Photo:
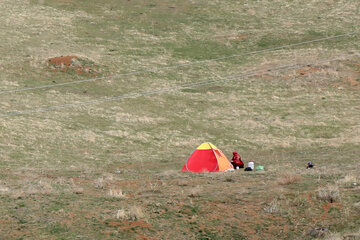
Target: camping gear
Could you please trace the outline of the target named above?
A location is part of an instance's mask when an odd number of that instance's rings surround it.
[[[259,165],[259,166],[256,167],[256,170],[259,171],[263,171],[264,170],[264,166]]]
[[[182,171],[197,172],[222,172],[230,170],[234,170],[232,165],[222,151],[212,144],[207,142],[202,144],[194,151],[185,164],[182,169]]]
[[[249,166],[253,171],[254,167],[254,162],[250,161],[248,164],[248,168]]]

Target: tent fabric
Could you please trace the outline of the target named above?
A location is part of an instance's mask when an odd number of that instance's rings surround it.
[[[210,143],[203,143],[194,151],[187,161],[181,171],[200,172],[216,172],[220,171],[221,172],[233,169],[233,167],[227,158],[220,149],[219,149],[214,145]]]

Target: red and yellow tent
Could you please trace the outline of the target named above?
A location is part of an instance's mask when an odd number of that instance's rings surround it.
[[[207,142],[200,145],[192,154],[187,161],[181,171],[200,172],[221,172],[233,169],[232,165],[222,151],[212,144]]]

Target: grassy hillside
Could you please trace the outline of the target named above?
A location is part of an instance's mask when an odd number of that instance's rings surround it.
[[[163,0],[92,0],[0,0],[0,211],[0,239],[311,239],[315,237],[333,239],[360,238],[360,188],[360,41],[360,2],[356,0],[273,1],[201,0],[197,1]],[[246,162],[251,160],[266,167],[264,172],[244,172],[188,174],[180,171],[186,160],[197,146],[206,141],[212,142],[230,158],[232,150],[237,150]],[[316,169],[305,170],[306,161],[315,162]],[[311,231],[317,228],[327,228],[323,231]]]

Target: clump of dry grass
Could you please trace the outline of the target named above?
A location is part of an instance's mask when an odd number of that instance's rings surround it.
[[[126,209],[121,209],[116,212],[116,218],[119,219],[125,220],[129,220],[133,221],[141,219],[145,217],[145,215],[141,207],[135,206],[131,206],[130,208]]]
[[[125,198],[125,194],[123,193],[122,189],[116,188],[113,188],[109,189],[108,195],[112,197],[119,198]]]
[[[188,196],[190,197],[194,197],[192,198],[197,197],[199,197],[202,190],[198,185],[197,187],[191,188],[189,191],[189,192]]]
[[[104,178],[105,177],[101,177],[101,178],[96,179],[94,183],[95,187],[99,189],[104,189],[106,186],[106,182]]]
[[[334,185],[328,185],[328,186],[321,188],[318,190],[317,197],[321,200],[322,200],[333,203],[334,202],[338,201],[340,198],[340,192],[338,186]]]
[[[181,179],[177,180],[176,184],[179,186],[188,186],[189,185],[189,181],[186,179]]]
[[[342,240],[343,239],[339,233],[331,233],[324,239],[329,240]]]
[[[281,211],[280,203],[278,198],[274,198],[268,206],[264,208],[265,212],[273,214],[276,213],[280,213]]]
[[[360,202],[356,202],[358,203],[354,203],[354,205],[355,209],[359,211],[360,214]]]
[[[9,190],[9,188],[5,186],[0,185],[0,192],[8,192]]]
[[[179,171],[175,170],[166,170],[164,171],[158,175],[165,177],[176,177],[180,176],[180,175]]]
[[[325,240],[355,240],[360,239],[360,231],[359,231],[355,233],[331,233],[326,236]]]
[[[359,178],[358,180],[357,176],[349,174],[350,175],[346,175],[343,179],[338,180],[337,183],[341,186],[346,187],[350,187],[357,186],[359,183]]]
[[[288,185],[299,182],[300,180],[301,182],[301,177],[298,175],[297,175],[290,173],[286,173],[284,174],[278,179],[278,183],[281,185]]]

